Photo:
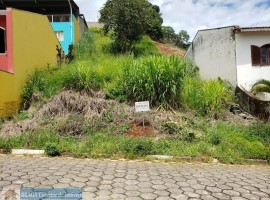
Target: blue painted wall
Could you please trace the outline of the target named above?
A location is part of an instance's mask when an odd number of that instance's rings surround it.
[[[64,33],[64,41],[60,41],[61,46],[65,53],[66,54],[68,54],[68,49],[69,45],[75,41],[74,32],[74,22],[72,24],[72,36],[73,38],[71,43],[71,27],[70,28],[71,23],[69,22],[51,22],[51,25],[54,31],[55,32],[59,31],[63,31]],[[74,21],[74,19],[72,20]]]

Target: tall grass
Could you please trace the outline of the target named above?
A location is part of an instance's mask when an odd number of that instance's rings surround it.
[[[183,105],[188,108],[194,109],[198,113],[202,115],[208,115],[212,117],[220,114],[229,104],[233,102],[233,95],[231,89],[221,80],[215,80],[203,81],[196,77],[197,78],[186,78],[184,81],[184,86],[182,92],[182,97]]]
[[[72,66],[70,66],[66,73],[64,86],[67,88],[82,91],[82,90],[86,91],[93,90],[99,90],[103,87],[104,83],[104,76],[103,76],[99,73],[95,67],[87,65],[87,63],[80,61],[82,62],[78,62]]]
[[[148,100],[152,106],[161,106],[165,108],[172,107],[177,108],[180,104],[180,92],[182,88],[184,78],[188,76],[195,76],[198,70],[191,63],[181,60],[177,57],[172,57],[154,56],[152,57],[142,58],[138,60],[133,60],[125,63],[123,71],[123,76],[121,80],[122,87],[124,92],[129,100],[134,101],[139,101]]]
[[[96,52],[96,47],[94,43],[94,37],[92,32],[90,31],[86,31],[83,36],[79,42],[79,43],[74,46],[74,50],[73,55],[74,53],[75,58],[80,59],[78,60],[89,58],[92,54]]]

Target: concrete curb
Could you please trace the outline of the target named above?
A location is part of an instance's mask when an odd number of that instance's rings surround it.
[[[11,154],[16,155],[43,155],[45,154],[44,150],[36,150],[20,149],[12,149],[11,152]]]

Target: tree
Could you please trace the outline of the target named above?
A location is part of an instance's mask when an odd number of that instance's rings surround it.
[[[184,49],[187,49],[190,43],[189,42],[190,37],[186,30],[181,30],[177,35],[174,30],[171,26],[164,26],[162,27],[163,37],[163,41],[170,44],[177,46]]]
[[[162,26],[163,37],[163,41],[167,43],[169,43],[175,45],[176,37],[176,35],[174,29],[170,26]]]
[[[186,30],[182,30],[178,33],[177,37],[176,46],[180,47],[181,48],[187,49],[189,45],[189,41],[190,37]]]
[[[121,52],[125,52],[131,50],[132,46],[140,39],[143,34],[147,33],[154,38],[160,38],[159,33],[160,35],[158,26],[160,26],[161,28],[162,20],[161,16],[159,12],[159,7],[154,6],[146,0],[108,0],[100,10],[100,15],[99,22],[104,23],[104,30],[106,34],[111,30],[113,31],[114,47],[116,51]]]
[[[149,10],[146,17],[147,26],[146,30],[146,34],[152,38],[153,40],[158,41],[162,39],[163,37],[162,27],[163,19],[161,16],[160,10],[159,6],[155,5],[153,5],[149,2],[148,1],[149,6]]]

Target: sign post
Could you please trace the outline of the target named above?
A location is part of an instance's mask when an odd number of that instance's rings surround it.
[[[143,112],[143,113],[151,110],[150,109],[149,101],[144,101],[142,102],[135,102],[135,112]],[[144,128],[144,113],[143,115],[143,130]]]

